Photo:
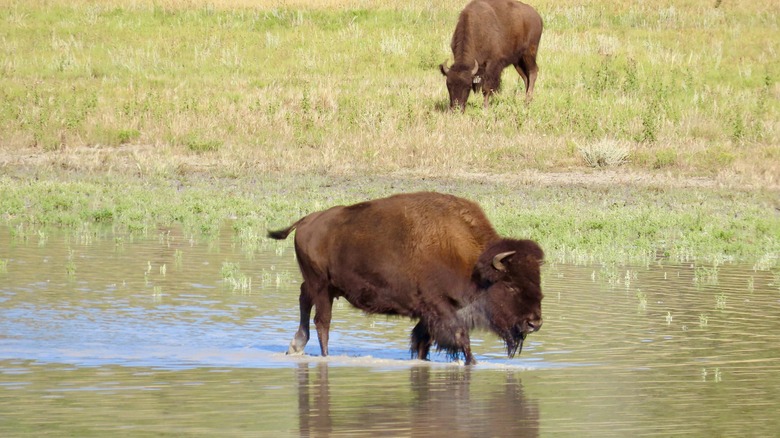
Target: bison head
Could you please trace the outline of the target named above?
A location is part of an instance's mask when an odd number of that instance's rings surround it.
[[[529,333],[539,330],[542,324],[541,308],[542,294],[540,282],[540,267],[543,261],[543,251],[534,241],[526,240],[502,239],[488,247],[480,256],[475,267],[474,276],[486,295],[485,309],[490,329],[504,340],[510,357],[521,351],[524,340]]]
[[[458,107],[465,112],[465,106],[479,68],[479,63],[475,59],[473,67],[463,64],[454,64],[448,68],[444,63],[440,64],[440,71],[446,78],[446,84],[448,89],[450,100],[450,111]]]

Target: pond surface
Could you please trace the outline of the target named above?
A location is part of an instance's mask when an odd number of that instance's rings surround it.
[[[0,435],[139,436],[541,436],[775,436],[780,428],[780,277],[777,260],[770,257],[754,265],[710,264],[656,260],[641,266],[574,265],[551,260],[543,267],[544,328],[528,337],[521,355],[508,360],[502,343],[492,335],[476,332],[472,336],[477,367],[463,367],[438,354],[428,363],[409,359],[408,338],[412,321],[364,315],[343,302],[335,304],[329,358],[319,358],[316,337],[306,347],[307,356],[290,357],[283,354],[297,327],[299,276],[291,245],[228,232],[210,241],[198,241],[176,230],[160,230],[157,236],[141,239],[107,233],[35,231],[0,228]]]

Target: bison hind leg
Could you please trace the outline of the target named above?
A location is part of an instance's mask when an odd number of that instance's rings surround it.
[[[522,56],[519,62],[514,66],[522,78],[524,82],[526,93],[526,102],[531,102],[533,99],[534,86],[538,73],[538,66],[535,59],[535,56],[528,53]]]
[[[514,65],[515,68],[517,72],[523,81],[526,92],[527,92],[529,85],[529,81],[528,74],[525,70],[525,67],[521,59],[519,63]]]
[[[293,339],[290,343],[286,355],[304,355],[304,348],[308,341],[300,332],[297,332]]]
[[[308,283],[304,281],[301,285],[300,289],[301,291],[299,298],[300,319],[299,326],[288,348],[287,355],[300,355],[304,353],[304,349],[310,338],[310,327],[309,323],[311,311],[313,305],[308,288]]]

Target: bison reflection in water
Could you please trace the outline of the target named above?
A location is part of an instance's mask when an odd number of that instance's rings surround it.
[[[509,65],[513,65],[523,81],[526,89],[526,101],[529,102],[533,97],[534,86],[538,71],[536,57],[543,28],[542,18],[531,6],[514,0],[474,0],[465,6],[459,17],[451,42],[454,62],[451,68],[442,63],[439,70],[445,76],[450,99],[450,110],[459,107],[464,110],[471,90],[477,92],[481,87],[484,97],[483,106],[487,108],[489,96],[499,90],[502,71]]]
[[[383,382],[388,385],[384,394],[393,395],[377,397],[375,385],[360,384],[373,377],[369,369],[354,369],[337,372],[331,378],[327,362],[314,364],[303,362],[296,369],[298,397],[299,437],[356,436],[392,436],[515,437],[530,438],[540,436],[540,410],[538,401],[526,394],[521,380],[516,372],[480,374],[478,378],[471,367],[455,368],[451,367],[435,368],[424,366],[413,366],[408,371],[408,386],[396,380],[405,372],[391,372]],[[347,399],[361,402],[344,403]]]
[[[463,353],[466,364],[476,364],[470,348],[469,331],[475,328],[491,330],[504,340],[510,357],[520,350],[527,334],[538,330],[542,325],[541,308],[540,268],[544,252],[534,241],[500,238],[477,203],[450,195],[428,192],[397,195],[347,206],[338,206],[306,216],[285,229],[268,232],[271,238],[284,239],[296,228],[295,249],[303,279],[300,296],[300,325],[289,347],[288,354],[302,353],[310,337],[309,323],[312,307],[316,307],[315,322],[322,355],[327,356],[333,298],[343,297],[354,306],[368,313],[405,316],[420,320],[410,334],[412,355],[427,360],[431,346],[445,351],[454,358]]]

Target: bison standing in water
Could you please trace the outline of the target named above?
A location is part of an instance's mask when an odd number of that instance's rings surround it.
[[[464,110],[470,91],[477,92],[481,87],[484,97],[483,106],[487,108],[489,96],[499,90],[501,73],[508,65],[513,65],[523,80],[526,88],[526,102],[531,101],[538,70],[536,57],[543,28],[541,16],[530,6],[514,0],[472,0],[461,12],[451,42],[451,47],[454,57],[454,63],[450,68],[441,63],[440,70],[445,77],[450,98],[450,110],[459,107]]]
[[[464,354],[466,364],[476,364],[470,348],[469,331],[476,328],[490,330],[505,340],[509,357],[521,349],[527,334],[538,330],[542,325],[541,309],[540,266],[543,259],[543,250],[534,241],[500,238],[479,206],[468,200],[445,194],[422,192],[398,195],[348,206],[339,206],[307,215],[285,229],[268,232],[271,238],[284,239],[296,228],[295,251],[303,279],[300,296],[300,324],[287,353],[302,353],[310,337],[309,323],[312,307],[316,307],[315,322],[322,355],[327,356],[333,298],[343,297],[354,306],[370,314],[400,315],[420,320],[410,334],[412,355],[427,360],[432,345],[454,357]]]

